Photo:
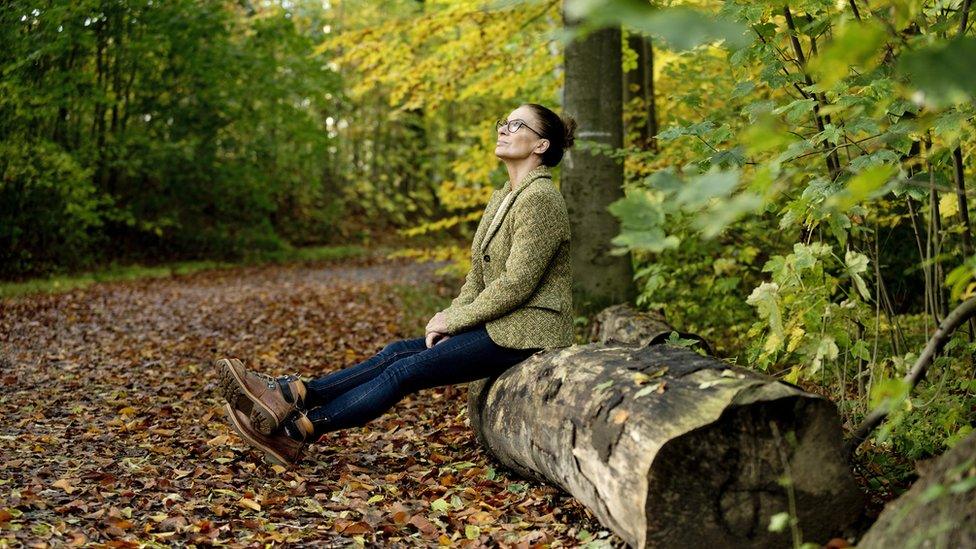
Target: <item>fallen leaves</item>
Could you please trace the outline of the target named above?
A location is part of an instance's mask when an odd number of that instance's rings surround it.
[[[366,427],[330,433],[310,448],[309,457],[297,469],[268,464],[227,426],[210,361],[219,356],[236,356],[266,373],[317,376],[363,360],[393,340],[421,335],[397,332],[403,314],[390,285],[408,280],[433,281],[436,266],[370,259],[316,266],[246,268],[165,279],[99,285],[65,294],[0,301],[0,359],[10,360],[2,370],[0,457],[0,546],[78,546],[125,547],[183,545],[211,546],[324,545],[541,547],[547,544],[578,545],[578,531],[601,529],[578,503],[548,486],[515,478],[481,450],[466,422],[466,390],[433,389],[410,396]],[[432,281],[423,291],[449,297],[458,286],[435,287]]]
[[[261,511],[261,505],[251,499],[247,498],[243,498],[238,501],[238,504],[241,506],[250,509],[254,511]]]

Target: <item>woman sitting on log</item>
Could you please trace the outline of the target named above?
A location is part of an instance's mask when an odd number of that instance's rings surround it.
[[[262,451],[271,462],[288,466],[299,462],[307,445],[325,432],[363,425],[384,413],[405,396],[423,389],[467,382],[497,375],[541,350],[573,344],[569,222],[565,202],[559,190],[553,185],[549,168],[557,165],[574,140],[575,120],[564,120],[544,106],[524,103],[496,124],[497,136],[495,154],[506,166],[510,179],[504,187],[493,192],[473,239],[470,268],[459,294],[448,308],[435,314],[427,324],[425,337],[394,341],[364,362],[306,382],[295,376],[275,377],[247,370],[237,358],[223,358],[214,362],[220,373],[219,387],[230,423],[247,442]]]

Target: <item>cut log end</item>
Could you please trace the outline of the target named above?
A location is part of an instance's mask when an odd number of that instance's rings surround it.
[[[791,510],[789,489],[793,492],[799,526],[806,541],[825,541],[836,534],[836,525],[850,523],[857,517],[862,505],[861,497],[841,459],[836,413],[828,402],[800,396],[793,396],[730,408],[717,421],[672,440],[662,447],[648,474],[648,495],[644,511],[648,521],[643,546],[674,545],[691,547],[711,542],[719,546],[782,547],[791,544],[790,531],[770,532],[768,528],[773,515]]]

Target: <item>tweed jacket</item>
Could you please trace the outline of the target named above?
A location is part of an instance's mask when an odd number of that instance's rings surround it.
[[[493,192],[473,238],[471,253],[471,266],[459,294],[444,312],[449,335],[460,332],[483,323],[491,339],[499,346],[522,349],[535,348],[546,349],[571,345],[573,341],[572,300],[572,282],[570,260],[570,228],[566,204],[559,190],[553,185],[550,170],[543,165],[531,171],[511,190],[506,186]]]

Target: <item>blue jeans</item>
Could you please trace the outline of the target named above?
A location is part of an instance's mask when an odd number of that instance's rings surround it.
[[[514,349],[500,346],[493,342],[483,325],[457,334],[427,349],[424,337],[396,341],[385,346],[379,353],[360,363],[306,383],[307,392],[306,403],[308,417],[314,425],[316,437],[326,432],[363,425],[380,416],[407,395],[427,388],[468,382],[500,374],[510,367],[526,359],[540,349]]]

